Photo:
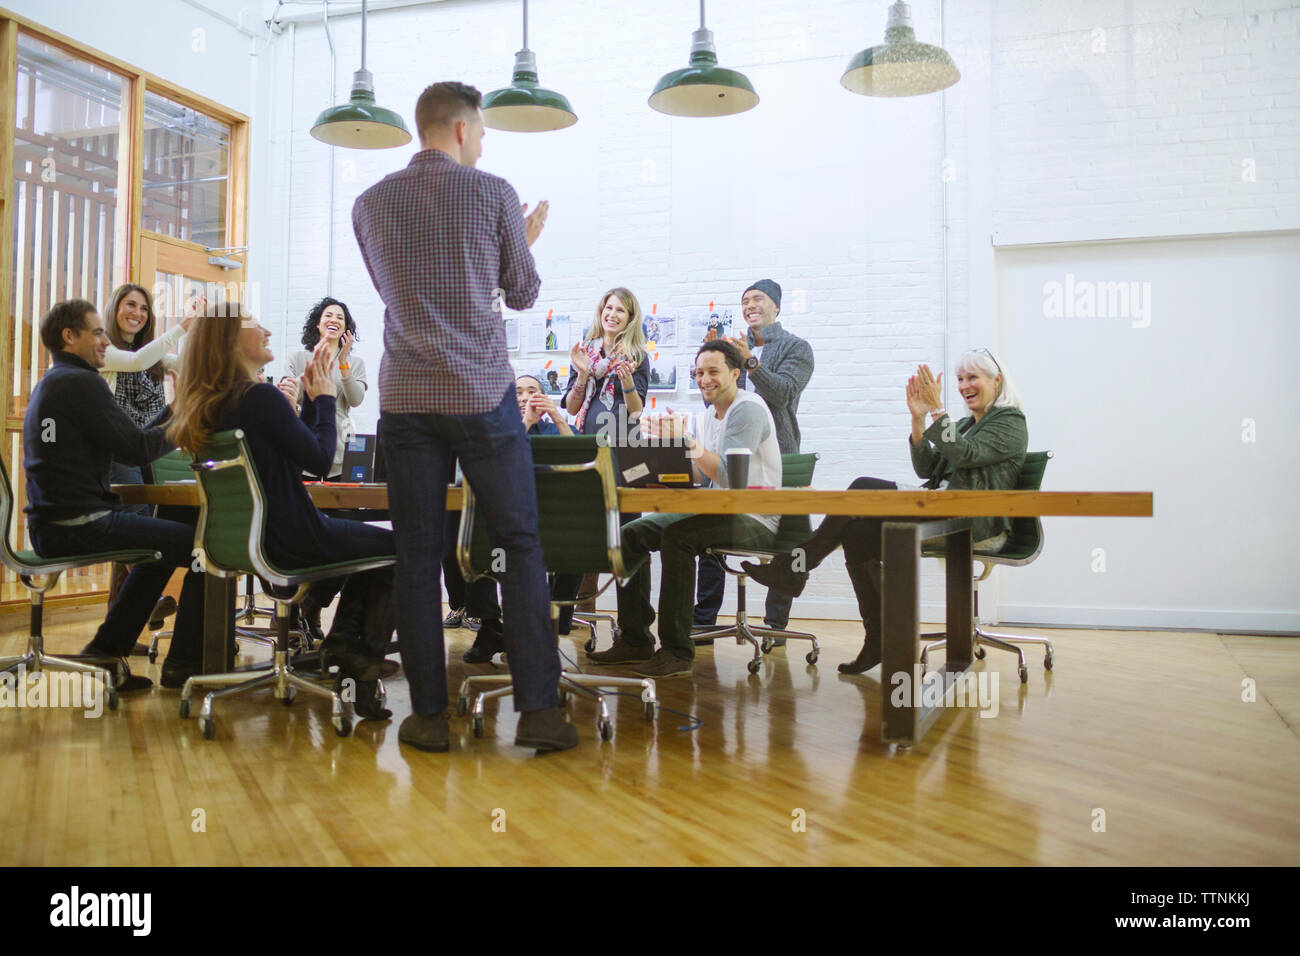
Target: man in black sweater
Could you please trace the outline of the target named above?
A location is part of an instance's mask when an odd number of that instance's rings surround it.
[[[112,461],[144,466],[171,449],[161,427],[138,428],[118,405],[99,372],[109,343],[103,322],[92,303],[81,299],[57,303],[40,321],[40,335],[54,362],[32,392],[24,422],[23,441],[28,503],[25,509],[33,547],[42,557],[62,557],[124,549],[153,549],[164,555],[161,561],[138,565],[131,570],[85,654],[113,657],[128,656],[175,567],[191,566],[185,578],[170,651],[162,673],[163,686],[180,686],[184,679],[172,664],[197,660],[201,652],[204,576],[191,567],[194,529],[190,524],[129,513],[109,487],[109,468]],[[150,679],[128,674],[119,690],[140,690],[151,686]]]

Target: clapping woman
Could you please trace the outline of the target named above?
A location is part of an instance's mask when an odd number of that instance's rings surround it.
[[[302,483],[303,472],[320,473],[327,470],[336,446],[336,371],[333,351],[325,340],[317,345],[301,376],[302,404],[301,414],[278,386],[255,381],[256,371],[274,358],[269,346],[270,335],[255,319],[198,318],[184,357],[169,437],[182,449],[197,455],[214,432],[242,428],[268,501],[267,544],[270,559],[283,567],[301,567],[394,554],[395,546],[391,530],[323,515],[315,506]],[[357,680],[356,713],[366,719],[386,719],[392,714],[376,706],[375,693],[385,651],[395,629],[391,567],[347,576],[331,630],[322,647],[323,667],[337,662],[342,676]],[[199,662],[173,662],[169,655],[168,665],[197,673]]]
[[[358,337],[356,324],[346,305],[337,299],[326,297],[314,304],[306,317],[301,338],[303,349],[291,353],[286,364],[286,375],[296,379],[301,377],[312,360],[314,351],[320,343],[325,343],[333,362],[336,397],[336,447],[328,469],[315,477],[331,479],[341,477],[344,454],[348,443],[356,434],[350,411],[361,404],[367,391],[365,362],[351,352]]]
[[[966,351],[957,364],[957,388],[969,415],[955,422],[944,409],[940,381],[925,364],[907,382],[905,393],[912,424],[908,443],[913,469],[925,482],[924,489],[1003,490],[1015,488],[1028,446],[1027,425],[1018,394],[1007,374],[988,349]],[[842,673],[860,673],[880,662],[882,518],[826,517],[811,538],[790,555],[782,556],[765,565],[743,562],[742,566],[756,582],[795,596],[803,591],[811,571],[841,544],[866,632],[863,648],[855,661],[838,666]],[[1011,524],[1008,518],[975,518],[972,535],[977,551],[997,551],[1004,545]],[[850,489],[898,489],[897,483],[864,476],[851,483]]]
[[[618,286],[604,294],[597,305],[594,321],[583,341],[574,344],[570,352],[571,372],[563,403],[567,412],[575,418],[574,431],[578,434],[608,434],[613,444],[622,444],[623,437],[634,433],[634,425],[643,410],[649,383],[649,360],[643,328],[641,307],[632,292]]]

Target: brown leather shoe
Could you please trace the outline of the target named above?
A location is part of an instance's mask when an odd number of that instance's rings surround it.
[[[522,712],[518,723],[515,741],[515,745],[541,751],[553,751],[570,749],[577,746],[579,740],[576,727],[564,720],[564,711],[559,707],[537,711]]]
[[[591,652],[587,654],[589,660],[596,663],[609,664],[639,663],[649,661],[653,655],[654,649],[652,645],[635,645],[619,639],[608,650]]]
[[[398,738],[400,742],[427,752],[447,752],[450,748],[450,732],[446,712],[433,715],[418,715],[413,713],[404,719],[399,728]]]

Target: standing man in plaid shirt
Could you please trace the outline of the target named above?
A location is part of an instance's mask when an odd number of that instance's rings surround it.
[[[541,285],[529,247],[541,233],[548,211],[545,201],[526,219],[515,190],[502,178],[475,169],[485,131],[479,90],[459,82],[442,82],[424,89],[415,106],[421,149],[406,167],[366,190],[354,204],[353,223],[364,261],[385,305],[384,352],[379,379],[382,438],[388,472],[389,508],[397,542],[396,592],[401,656],[411,690],[412,714],[401,723],[399,741],[436,753],[449,750],[448,697],[438,578],[442,555],[446,487],[457,457],[482,506],[493,540],[506,552],[503,582],[504,642],[513,679],[515,709],[521,714],[515,744],[544,751],[576,747],[578,734],[557,705],[558,649],[549,624],[549,597],[540,542],[530,449],[518,408],[498,296],[514,310],[533,306]]]

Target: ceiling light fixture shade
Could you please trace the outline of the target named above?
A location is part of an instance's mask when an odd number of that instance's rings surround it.
[[[712,32],[705,27],[705,3],[700,1],[700,28],[693,32],[689,66],[664,75],[658,82],[648,100],[648,104],[657,111],[670,115],[690,117],[712,117],[737,114],[751,109],[758,104],[759,98],[748,78],[743,73],[719,67]]]
[[[527,25],[527,0],[523,2],[523,48],[516,53],[511,86],[488,93],[483,99],[482,106],[484,122],[487,127],[499,130],[521,132],[536,132],[558,130],[574,125],[578,120],[567,98],[560,93],[543,88],[539,84],[535,54],[528,48]]]
[[[861,51],[853,57],[841,78],[841,84],[852,92],[867,96],[896,97],[919,95],[940,91],[953,85],[960,79],[960,74],[950,55],[940,47],[917,42],[912,25],[909,5],[899,0],[890,7],[884,44]]]
[[[318,140],[334,146],[364,149],[377,149],[403,146],[410,142],[412,137],[401,116],[396,112],[376,105],[374,93],[373,76],[366,68],[366,46],[367,4],[362,0],[362,67],[354,73],[351,95],[348,103],[327,108],[317,117],[310,134]]]

